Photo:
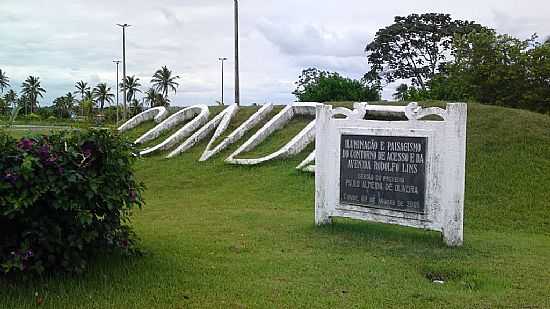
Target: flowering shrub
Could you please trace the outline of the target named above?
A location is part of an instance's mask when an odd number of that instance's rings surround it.
[[[88,258],[104,250],[121,250],[127,253],[135,252],[135,236],[128,224],[132,209],[142,206],[141,194],[144,187],[134,177],[132,166],[134,159],[133,146],[123,138],[109,131],[92,130],[60,133],[47,136],[24,138],[18,141],[0,131],[0,273],[8,274],[21,272],[40,273],[46,271],[61,270],[71,272],[81,272],[85,269]]]

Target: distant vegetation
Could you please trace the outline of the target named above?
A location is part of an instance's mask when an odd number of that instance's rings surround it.
[[[304,70],[296,83],[297,88],[293,93],[297,97],[300,102],[319,102],[342,101],[376,101],[380,99],[380,91],[378,85],[369,85],[363,81],[353,79],[341,76],[340,74],[335,72],[321,71],[315,68],[311,68]]]
[[[11,87],[10,80],[5,71],[0,69],[0,116],[8,117],[16,107],[21,107],[20,117],[30,121],[42,120],[47,121],[55,121],[59,119],[77,119],[91,121],[95,120],[113,122],[117,119],[117,109],[113,106],[116,102],[116,96],[111,87],[106,83],[98,83],[94,88],[84,81],[75,82],[75,90],[53,100],[52,105],[40,107],[39,100],[43,98],[47,91],[42,87],[40,77],[36,76],[30,76],[23,82],[19,93]],[[176,94],[179,85],[176,81],[181,78],[164,66],[155,72],[151,80],[151,88],[143,93],[140,79],[134,76],[127,76],[120,84],[119,90],[122,94],[126,88],[126,94],[129,116],[135,115],[143,111],[145,107],[166,106],[170,105],[169,92]],[[119,102],[118,112],[122,120],[122,96]],[[142,93],[142,98],[137,97]]]
[[[450,15],[429,13],[420,15],[414,14],[404,17],[395,17],[395,23],[378,31],[373,41],[367,45],[366,50],[371,70],[365,74],[364,80],[377,84],[408,80],[410,84],[404,83],[397,88],[394,97],[399,100],[416,101],[429,99],[436,100],[469,101],[528,109],[541,112],[550,112],[550,40],[540,43],[536,34],[526,40],[521,40],[506,34],[499,34],[494,30],[470,21],[451,20]]]

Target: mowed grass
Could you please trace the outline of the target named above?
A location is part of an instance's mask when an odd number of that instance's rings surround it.
[[[136,166],[138,177],[147,184],[145,209],[135,212],[134,225],[146,255],[125,260],[117,256],[99,256],[82,277],[55,275],[35,280],[0,283],[0,308],[36,308],[35,292],[44,299],[43,308],[387,308],[550,308],[550,117],[525,111],[470,104],[469,110],[465,218],[465,246],[460,248],[446,248],[438,233],[408,228],[341,219],[336,219],[333,225],[319,228],[314,225],[314,176],[293,169],[307,154],[254,167],[225,165],[223,161],[244,139],[210,161],[197,163],[207,140],[177,158],[167,160],[160,156],[141,159]],[[264,153],[293,138],[293,129],[287,127],[265,143]],[[433,283],[434,278],[444,280],[444,284]]]

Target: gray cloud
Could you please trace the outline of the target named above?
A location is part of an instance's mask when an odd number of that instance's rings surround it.
[[[124,22],[134,25],[128,29],[127,61],[128,74],[138,76],[146,88],[155,70],[165,65],[181,76],[178,94],[172,101],[180,105],[203,103],[211,104],[220,97],[220,66],[217,57],[228,56],[225,84],[226,101],[232,100],[233,86],[233,23],[232,1],[206,0],[112,1],[106,0],[87,1],[83,0],[0,0],[0,67],[8,73],[16,90],[28,75],[39,75],[48,92],[44,104],[72,90],[75,81],[84,80],[94,84],[105,81],[114,89],[116,77],[112,60],[121,58],[121,30],[114,24]],[[550,34],[550,21],[546,16],[550,6],[547,1],[533,0],[526,4],[514,0],[456,1],[424,0],[414,1],[396,0],[390,5],[373,5],[361,0],[324,1],[308,0],[250,1],[241,0],[241,90],[243,102],[293,102],[294,82],[303,68],[314,66],[359,79],[368,68],[362,49],[378,29],[391,23],[395,15],[404,15],[414,12],[450,12],[455,18],[475,20],[501,31],[524,37],[535,32],[544,37]],[[392,91],[391,86],[384,94],[389,97]]]

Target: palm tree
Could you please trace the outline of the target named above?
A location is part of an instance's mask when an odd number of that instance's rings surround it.
[[[156,71],[151,80],[152,85],[157,91],[162,93],[166,101],[168,101],[168,93],[171,89],[176,95],[177,88],[180,85],[175,81],[181,77],[177,76],[172,76],[172,72],[164,65],[162,68]]]
[[[71,116],[71,113],[74,108],[74,104],[76,100],[73,95],[73,94],[69,92],[65,96],[57,98],[53,102],[56,110],[60,118],[66,118]]]
[[[126,96],[127,102],[132,102],[132,101],[135,97],[135,96],[139,91],[141,94],[141,90],[138,88],[142,86],[139,82],[139,78],[138,78],[134,76],[127,76],[120,85],[122,92],[126,87]]]
[[[9,82],[9,78],[7,76],[5,72],[0,69],[0,93],[3,93],[4,88],[6,88],[10,86]]]
[[[100,83],[93,89],[94,97],[100,104],[100,109],[103,110],[105,102],[112,103],[114,99],[114,95],[115,94],[111,93],[111,89],[112,88],[108,87],[106,83]]]
[[[38,103],[37,101],[38,97],[43,98],[43,94],[46,93],[46,90],[42,88],[40,82],[39,77],[29,76],[22,85],[22,93],[29,99],[30,103],[30,112],[33,113],[33,109]]]
[[[144,102],[149,104],[150,108],[156,107],[159,106],[167,106],[167,102],[161,93],[160,93],[154,88],[149,88],[145,93],[145,95],[143,99]]]
[[[78,94],[80,94],[81,98],[81,100],[84,99],[85,92],[90,90],[89,84],[83,81],[78,81],[80,82],[75,83],[75,87],[77,90],[73,93]]]
[[[15,107],[15,104],[17,100],[17,93],[12,89],[11,89],[4,95],[4,99],[8,105],[10,105],[13,107]]]
[[[77,90],[73,93],[78,94],[80,94],[81,100],[81,101],[84,100],[84,95],[85,97],[86,92],[90,90],[89,84],[83,81],[78,81],[80,82],[75,83],[75,87]],[[81,108],[81,109],[82,117],[84,113],[84,109]]]

